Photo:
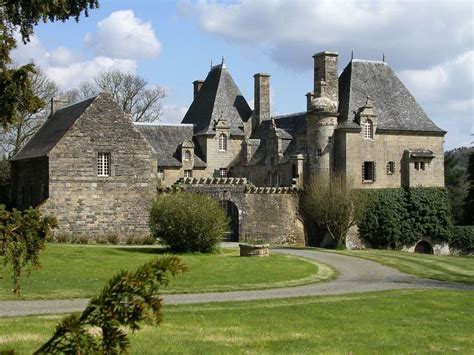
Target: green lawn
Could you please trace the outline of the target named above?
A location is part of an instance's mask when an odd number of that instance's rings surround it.
[[[132,335],[130,352],[134,354],[189,353],[213,354],[240,353],[301,353],[357,354],[444,353],[472,354],[474,347],[474,324],[473,320],[474,298],[470,291],[424,290],[398,290],[374,293],[245,302],[215,303],[196,305],[164,305],[164,322],[158,327],[146,326],[140,331]],[[61,316],[42,316],[40,317],[10,318],[0,319],[0,351],[15,348],[19,354],[29,354],[52,335],[56,323],[60,320]]]
[[[372,260],[397,269],[403,272],[420,277],[444,281],[467,283],[474,283],[474,257],[446,256],[438,256],[414,253],[410,253],[398,251],[376,250],[354,250],[334,251],[345,255],[349,255]]]
[[[158,248],[153,247],[145,248],[129,248],[104,246],[49,244],[39,257],[43,267],[39,270],[33,270],[29,278],[25,275],[22,281],[22,295],[24,299],[54,299],[90,297],[98,293],[118,270],[135,268],[147,260],[159,256],[163,252]],[[335,277],[335,272],[329,267],[302,259],[278,254],[260,258],[238,257],[238,249],[223,249],[219,254],[185,254],[181,256],[189,271],[177,277],[164,292],[173,293],[222,291],[290,286],[315,282]],[[0,275],[6,275],[0,282],[0,300],[15,299],[11,292],[11,282],[4,268],[0,268]]]

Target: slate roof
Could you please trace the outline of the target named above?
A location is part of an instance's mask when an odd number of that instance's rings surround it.
[[[58,110],[54,114],[48,118],[37,132],[19,152],[9,160],[13,160],[11,161],[35,158],[46,156],[51,151],[64,135],[74,124],[89,106],[98,96],[95,96],[85,100],[68,106]]]
[[[142,134],[148,142],[153,148],[157,154],[158,160],[158,166],[163,167],[182,167],[180,145],[186,140],[192,140],[193,134],[193,127],[190,125],[167,125],[145,124],[135,124],[135,126]],[[198,167],[204,167],[207,165],[195,154],[194,158],[195,166]]]
[[[214,125],[220,118],[226,120],[230,127],[230,135],[243,136],[243,123],[248,120],[252,112],[249,106],[224,64],[212,67],[200,90],[191,105],[181,123],[194,124],[194,134],[215,134]]]
[[[285,115],[281,115],[272,117],[274,119],[277,129],[277,133],[281,138],[286,139],[292,139],[296,135],[306,134],[306,112],[299,112]],[[270,126],[271,120],[264,120],[261,124],[252,134],[252,138],[261,139],[266,138],[268,134],[268,130]]]
[[[371,99],[378,121],[378,130],[387,130],[425,132],[433,132],[441,134],[447,133],[435,125],[429,118],[407,89],[388,65],[383,62],[352,60],[345,68],[339,79],[339,107],[340,117],[339,128],[356,128],[360,127],[355,122],[355,112],[365,104],[368,95]]]

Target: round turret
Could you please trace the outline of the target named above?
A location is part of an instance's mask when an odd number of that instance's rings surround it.
[[[310,111],[325,112],[337,112],[337,102],[334,101],[329,98],[325,97],[317,97],[312,100],[310,106]]]

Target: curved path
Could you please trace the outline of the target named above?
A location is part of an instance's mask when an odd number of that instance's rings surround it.
[[[402,273],[394,269],[369,260],[334,253],[311,250],[285,249],[271,249],[275,252],[293,255],[324,263],[334,268],[340,273],[338,278],[330,281],[293,287],[259,290],[188,294],[163,295],[164,302],[168,304],[184,304],[252,300],[298,297],[305,296],[335,295],[349,293],[365,292],[407,288],[442,288],[474,290],[474,285],[469,285],[424,279]],[[6,301],[0,302],[0,317],[8,317],[32,315],[66,313],[82,311],[88,305],[89,299],[72,299],[67,300],[17,301]]]

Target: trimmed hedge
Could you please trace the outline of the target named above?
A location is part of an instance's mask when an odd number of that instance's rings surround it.
[[[450,244],[451,247],[461,251],[464,253],[474,253],[474,226],[453,226],[453,235]]]
[[[172,252],[210,252],[216,249],[224,234],[229,229],[229,222],[225,212],[221,207],[217,201],[208,196],[200,194],[187,192],[177,192],[168,194],[159,194],[152,205],[150,216],[150,229],[153,237],[158,238],[171,248]]]
[[[425,237],[441,241],[450,241],[452,234],[452,220],[448,194],[446,188],[428,188],[420,187],[408,189],[399,188],[395,189],[376,189],[362,192],[366,198],[364,210],[358,224],[361,237],[369,242],[374,248],[388,248],[399,249],[404,245],[413,243]]]

